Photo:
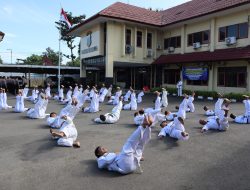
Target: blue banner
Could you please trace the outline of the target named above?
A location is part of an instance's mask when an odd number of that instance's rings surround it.
[[[183,79],[190,80],[208,80],[208,68],[200,68],[188,67],[184,67],[182,71]]]

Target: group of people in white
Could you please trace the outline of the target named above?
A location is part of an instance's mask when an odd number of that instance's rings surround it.
[[[93,119],[94,123],[105,124],[112,124],[119,121],[122,110],[131,110],[136,111],[134,114],[134,122],[138,127],[123,146],[121,153],[109,153],[107,149],[99,145],[95,150],[99,168],[105,168],[111,171],[116,171],[122,174],[127,174],[137,170],[142,172],[140,161],[144,159],[142,154],[146,143],[150,140],[151,128],[159,124],[161,129],[158,135],[160,140],[167,136],[180,140],[188,140],[190,136],[185,129],[184,122],[187,118],[186,112],[195,113],[194,99],[195,93],[189,95],[183,94],[183,99],[179,106],[176,106],[177,111],[173,112],[167,111],[168,103],[168,93],[166,89],[162,88],[161,92],[155,91],[156,97],[154,101],[154,106],[147,108],[138,110],[138,104],[140,104],[144,95],[144,89],[137,94],[132,87],[122,96],[122,90],[118,86],[112,95],[113,86],[111,85],[107,89],[104,83],[98,92],[97,86],[89,87],[88,85],[84,90],[82,85],[75,84],[74,90],[71,86],[64,97],[64,86],[61,86],[57,94],[52,94],[49,83],[45,90],[38,90],[36,86],[32,89],[31,96],[27,96],[30,88],[26,87],[17,94],[16,99],[16,103],[14,107],[7,105],[7,95],[4,89],[0,89],[0,110],[5,109],[14,108],[14,112],[23,112],[27,111],[27,117],[34,119],[41,119],[47,117],[47,123],[50,128],[50,133],[53,139],[57,139],[57,144],[61,146],[73,147],[80,147],[80,143],[77,139],[78,135],[77,129],[73,121],[78,112],[84,112],[93,113],[101,111],[99,105],[107,99],[107,104],[114,106],[110,113],[101,113],[99,117]],[[228,117],[230,100],[226,99],[222,95],[218,93],[218,98],[213,111],[204,105],[204,115],[208,116],[206,120],[200,120],[199,122],[202,126],[201,132],[203,133],[211,129],[226,131],[229,127]],[[237,123],[250,123],[250,96],[244,95],[245,114],[237,116],[231,113],[230,117]],[[66,106],[58,113],[54,112],[46,114],[48,104],[51,99],[57,100]],[[24,104],[25,98],[35,104],[33,108],[26,108]],[[183,92],[178,90],[178,96]],[[88,102],[88,106],[84,105]]]

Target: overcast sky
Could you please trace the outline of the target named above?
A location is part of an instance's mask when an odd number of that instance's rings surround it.
[[[4,40],[0,44],[0,55],[5,63],[11,63],[11,54],[10,48],[12,51],[12,55],[13,63],[15,63],[17,58],[23,59],[32,54],[41,54],[47,47],[51,47],[53,50],[58,51],[58,32],[55,26],[55,21],[59,20],[60,16],[60,7],[62,6],[66,12],[71,12],[76,16],[81,14],[85,14],[87,19],[88,18],[117,1],[113,0],[93,0],[91,1],[81,0],[8,0],[0,0],[0,30],[6,34]],[[166,9],[183,3],[189,0],[123,0],[122,2],[145,8],[162,9]],[[65,43],[61,43],[63,53],[68,53],[68,49]],[[66,58],[64,58],[64,62],[67,62]],[[75,41],[78,42],[79,38]]]

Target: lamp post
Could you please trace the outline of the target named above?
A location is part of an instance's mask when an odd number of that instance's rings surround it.
[[[2,41],[5,35],[4,33],[0,31],[0,43]]]
[[[5,50],[9,50],[11,54],[11,65],[12,63],[12,49],[7,49]]]

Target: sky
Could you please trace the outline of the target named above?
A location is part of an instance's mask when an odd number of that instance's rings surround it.
[[[90,1],[82,0],[0,0],[0,31],[4,32],[5,36],[2,42],[0,42],[0,56],[4,62],[10,64],[11,62],[11,51],[12,53],[12,64],[16,63],[16,59],[24,59],[28,56],[35,54],[41,55],[45,51],[47,47],[51,47],[55,51],[59,51],[59,33],[55,26],[55,21],[58,21],[60,17],[60,11],[61,7],[68,12],[72,12],[73,16],[77,16],[83,14],[88,18],[105,8],[118,1],[115,0],[94,0]],[[121,2],[145,8],[166,9],[186,2],[190,0],[119,0]],[[61,51],[65,54],[69,53],[69,50],[65,42],[61,42]],[[80,39],[78,37],[74,42],[78,44]],[[63,58],[63,64],[70,60]]]

